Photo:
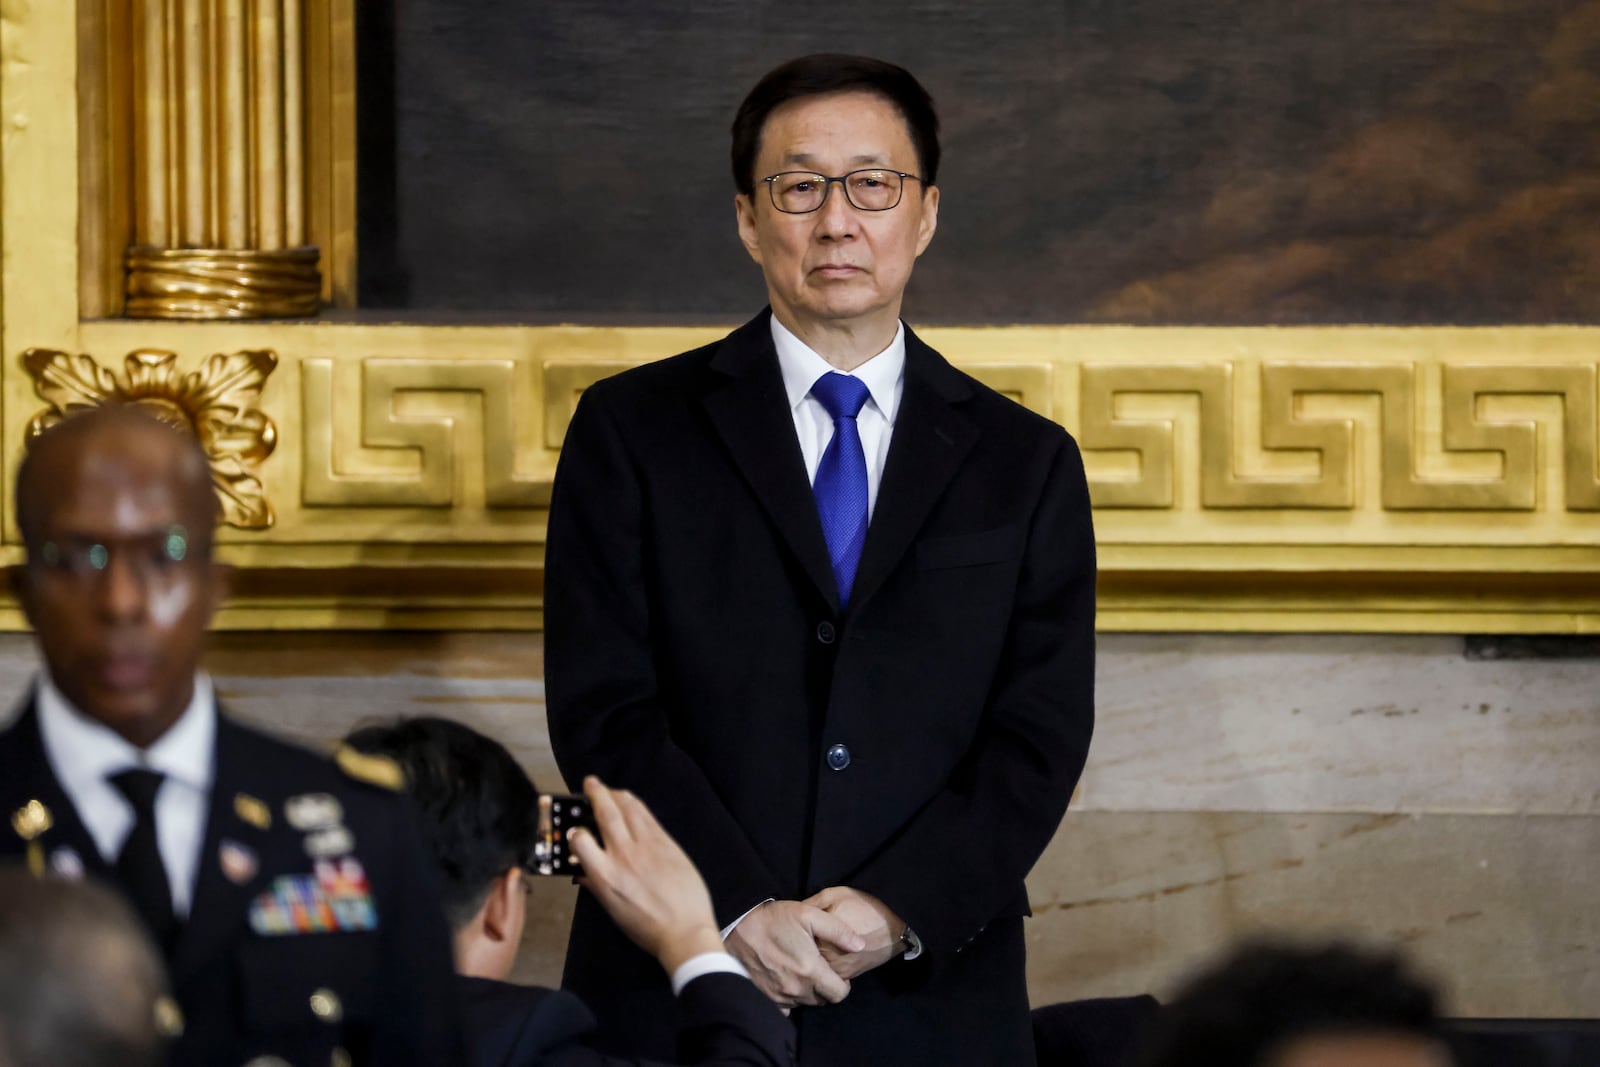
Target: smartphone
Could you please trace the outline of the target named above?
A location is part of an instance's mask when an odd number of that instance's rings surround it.
[[[538,798],[538,833],[531,857],[526,865],[531,872],[541,875],[577,875],[582,873],[581,861],[569,850],[567,834],[570,829],[582,826],[599,839],[599,833],[587,797],[556,794],[540,794]]]

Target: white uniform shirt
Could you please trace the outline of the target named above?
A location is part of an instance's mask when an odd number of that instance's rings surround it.
[[[47,762],[105,861],[113,865],[136,820],[131,804],[108,778],[122,771],[139,767],[156,771],[166,776],[155,803],[157,843],[172,891],[174,913],[183,920],[190,912],[202,844],[215,763],[216,709],[213,685],[205,672],[197,672],[192,700],[178,720],[149,749],[141,750],[109,728],[77,711],[43,671],[38,679],[36,707]]]

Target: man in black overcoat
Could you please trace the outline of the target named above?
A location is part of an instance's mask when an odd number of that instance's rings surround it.
[[[902,68],[854,56],[811,56],[777,67],[748,96],[733,123],[738,234],[764,274],[770,308],[720,342],[601,381],[582,397],[566,438],[551,503],[546,576],[546,690],[554,754],[569,782],[591,773],[638,793],[705,874],[729,950],[796,1022],[802,1064],[1030,1064],[1033,1059],[1024,973],[1025,876],[1055,831],[1087,756],[1093,717],[1095,561],[1089,502],[1079,450],[1066,431],[956,370],[899,320],[903,290],[938,221],[938,124],[927,92]],[[599,1011],[603,1033],[633,1032],[643,1048],[660,1052],[671,1000],[658,969],[611,925],[593,899],[579,897],[564,982]],[[977,193],[1036,178],[996,159],[975,167]]]
[[[134,408],[117,407],[72,416],[34,441],[16,479],[16,514],[29,556],[14,581],[45,663],[17,718],[0,736],[0,861],[22,861],[36,873],[96,878],[119,890],[142,917],[165,957],[177,1006],[160,1021],[176,1038],[171,1062],[178,1065],[448,1065],[463,1062],[449,941],[431,873],[393,763],[345,749],[335,762],[241,726],[219,709],[209,677],[199,667],[206,629],[226,587],[226,570],[210,554],[217,507],[209,464],[193,438]]]

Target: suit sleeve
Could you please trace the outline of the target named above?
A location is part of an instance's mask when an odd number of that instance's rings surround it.
[[[750,1067],[786,1067],[794,1062],[796,1053],[795,1033],[792,1024],[748,978],[730,973],[712,973],[696,978],[685,986],[677,1001],[679,1024],[677,1059],[684,1064]]]
[[[385,808],[392,828],[385,886],[379,898],[380,949],[381,967],[376,975],[378,1024],[372,1030],[370,1054],[361,1061],[377,1065],[433,1065],[466,1063],[450,938],[429,857],[415,827],[416,816],[405,797],[396,797]]]
[[[1020,884],[1057,829],[1086,759],[1093,726],[1094,671],[1095,551],[1089,499],[1080,455],[1071,437],[1061,434],[1030,523],[1009,626],[979,732],[955,775],[890,844],[876,854],[846,883],[882,900],[915,930],[933,961],[967,943],[1018,896]]]
[[[657,682],[645,567],[645,504],[639,477],[614,418],[605,405],[603,384],[585,392],[569,428],[554,484],[547,540],[545,599],[545,651],[548,718],[553,751],[563,776],[575,789],[588,773],[638,794],[697,864],[710,889],[719,924],[725,925],[762,900],[786,895],[695,762],[673,742]]]
[[[680,1067],[793,1067],[796,1050],[793,1026],[749,980],[738,975],[722,973],[702,976],[689,983],[677,1000],[678,1042],[674,1063]],[[548,1067],[675,1067],[671,1064],[601,1054],[588,1043],[593,1028],[591,1016],[589,1032],[542,1042],[537,1050],[519,1047],[528,1056],[515,1061],[536,1063]],[[572,1000],[568,1010],[587,1013],[579,1001]],[[549,1022],[541,1012],[541,1027]]]

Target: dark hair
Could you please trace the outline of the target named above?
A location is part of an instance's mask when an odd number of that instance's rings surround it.
[[[346,743],[363,752],[390,757],[403,769],[419,816],[422,835],[443,881],[445,913],[453,929],[469,923],[482,905],[495,878],[528,859],[537,835],[537,792],[528,775],[501,744],[460,723],[439,718],[417,717],[361,728],[348,735]]]
[[[158,952],[129,906],[116,894],[94,882],[34,877],[19,865],[0,865],[0,1063],[84,1067],[115,1063],[127,1067],[156,1067],[166,1061],[167,1041],[157,1004],[167,996],[167,979]]]
[[[924,187],[935,186],[940,156],[937,113],[930,95],[906,69],[884,61],[860,56],[837,54],[814,54],[788,61],[769,72],[753,88],[738,109],[732,125],[731,162],[736,189],[747,196],[753,192],[755,180],[754,169],[764,127],[772,112],[787,102],[803,97],[853,91],[873,93],[888,100],[899,112],[906,124],[918,158],[919,173]]]
[[[1188,981],[1164,1011],[1144,1063],[1151,1067],[1254,1067],[1295,1039],[1318,1036],[1379,1033],[1404,1035],[1424,1040],[1442,1040],[1436,995],[1431,986],[1411,973],[1399,955],[1336,944],[1312,947],[1260,942],[1246,945]]]

